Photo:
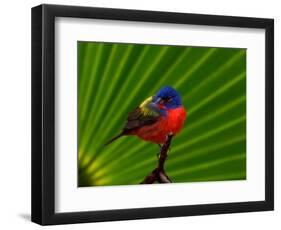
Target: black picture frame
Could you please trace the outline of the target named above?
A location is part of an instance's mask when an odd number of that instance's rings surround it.
[[[162,12],[102,8],[50,5],[41,5],[32,8],[32,204],[31,213],[33,222],[43,225],[64,224],[90,222],[169,217],[245,212],[273,210],[274,206],[274,19],[238,17]],[[55,62],[55,49],[54,45],[55,29],[55,17],[62,17],[119,20],[145,22],[203,25],[249,28],[258,28],[265,29],[266,38],[265,62],[266,118],[265,137],[265,200],[234,203],[209,204],[181,206],[146,208],[80,212],[55,213],[55,89]]]

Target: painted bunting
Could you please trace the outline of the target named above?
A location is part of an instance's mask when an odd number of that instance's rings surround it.
[[[127,136],[134,135],[146,141],[152,142],[158,144],[164,144],[169,134],[174,136],[179,133],[183,126],[186,117],[186,113],[185,109],[182,104],[180,96],[174,88],[167,86],[160,89],[155,95],[150,97],[145,100],[128,115],[126,123],[121,133],[110,140],[105,144],[107,145],[119,138],[123,136]]]

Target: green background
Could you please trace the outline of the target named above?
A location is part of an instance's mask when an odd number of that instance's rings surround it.
[[[90,42],[78,42],[78,186],[138,184],[156,167],[157,161],[158,146],[131,136],[120,138],[105,148],[104,143],[120,132],[127,118],[127,114],[148,97],[155,94],[162,87],[168,85],[176,89],[182,97],[183,104],[187,110],[187,117],[184,128],[173,140],[166,165],[166,171],[173,182],[217,181],[222,180],[237,180],[246,179],[246,49],[198,47],[151,45]]]

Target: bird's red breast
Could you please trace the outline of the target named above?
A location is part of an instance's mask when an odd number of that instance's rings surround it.
[[[171,134],[175,135],[182,129],[186,116],[186,112],[185,110],[182,106],[177,108],[167,110],[167,114],[166,116],[162,116],[159,120],[151,125],[148,125],[144,126],[132,131],[129,135],[135,135],[144,140],[159,144],[161,144],[165,143],[167,135],[173,133]]]

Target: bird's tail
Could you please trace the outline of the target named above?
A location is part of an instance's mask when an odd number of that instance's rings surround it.
[[[123,132],[119,134],[108,141],[106,142],[104,146],[106,146],[110,144],[117,139],[123,136],[125,134]]]

